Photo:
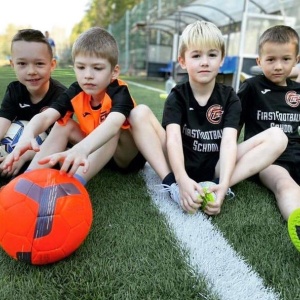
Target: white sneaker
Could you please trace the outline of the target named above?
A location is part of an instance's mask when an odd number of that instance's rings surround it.
[[[235,198],[235,193],[230,189],[232,188],[228,188],[226,195],[226,198],[229,200],[231,200]]]
[[[163,188],[159,191],[163,193],[168,192],[170,197],[173,201],[179,205],[180,205],[180,197],[178,185],[177,183],[172,183],[171,186],[164,184],[158,185],[162,187]]]

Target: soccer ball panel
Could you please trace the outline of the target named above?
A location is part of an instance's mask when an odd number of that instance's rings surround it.
[[[21,135],[22,135],[24,128],[28,123],[28,121],[22,120],[15,120],[17,121],[13,121],[7,132],[3,138],[0,142],[0,157],[4,157],[11,153],[18,142]],[[40,146],[48,135],[44,132],[35,138]]]

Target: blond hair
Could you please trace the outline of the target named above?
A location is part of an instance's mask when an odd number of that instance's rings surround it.
[[[200,49],[208,47],[213,49],[217,49],[221,50],[222,58],[224,58],[225,54],[225,44],[223,36],[221,32],[218,27],[214,24],[210,22],[202,21],[197,21],[190,24],[184,29],[180,38],[179,47],[179,56],[184,57],[185,52],[192,47],[196,47]]]
[[[79,36],[73,45],[72,50],[72,58],[74,62],[76,56],[80,54],[87,55],[95,56],[99,58],[103,58],[108,60],[113,69],[118,63],[118,55],[119,55],[117,43],[113,36],[109,32],[102,28],[98,27],[92,27],[86,31],[79,35]]]

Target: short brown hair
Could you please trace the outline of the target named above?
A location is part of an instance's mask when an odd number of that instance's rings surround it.
[[[115,39],[109,32],[102,28],[98,27],[93,27],[79,35],[73,46],[72,51],[72,58],[74,62],[76,56],[79,54],[95,55],[97,57],[103,58],[107,59],[113,68],[118,64],[118,57],[119,53],[117,43]]]
[[[272,27],[271,27],[264,32],[259,39],[258,48],[258,54],[261,55],[262,48],[266,42],[277,43],[281,44],[290,43],[290,42],[295,44],[296,51],[296,55],[298,55],[299,49],[299,36],[297,32],[292,28],[290,26],[282,25],[277,25]]]

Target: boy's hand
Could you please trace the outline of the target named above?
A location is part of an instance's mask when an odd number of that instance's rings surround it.
[[[206,206],[205,207],[204,212],[209,215],[216,215],[220,213],[221,211],[221,207],[223,203],[228,187],[225,187],[219,184],[218,185],[214,185],[208,188],[209,193],[210,192],[214,192],[216,194],[216,198],[215,201],[213,201],[207,202]]]
[[[4,160],[1,165],[2,170],[4,170],[7,172],[11,172],[13,167],[14,162],[18,161],[23,154],[28,150],[33,150],[36,152],[40,151],[40,147],[35,138],[33,138],[29,141],[19,141],[12,152],[6,156]]]
[[[196,213],[201,206],[203,200],[201,199],[204,195],[204,193],[201,187],[193,180],[188,177],[186,177],[186,178],[178,180],[178,184],[180,195],[180,201],[182,209],[187,212],[192,214]]]
[[[23,156],[17,161],[14,161],[11,167],[10,171],[9,171],[6,169],[2,169],[2,165],[0,165],[0,176],[3,177],[8,177],[16,175],[19,173],[22,167],[25,163],[27,160],[27,158]]]
[[[53,154],[39,160],[39,164],[50,164],[51,166],[55,166],[56,164],[60,162],[61,166],[60,170],[66,173],[70,176],[72,176],[76,173],[77,169],[81,166],[83,167],[83,171],[85,174],[88,170],[89,166],[89,162],[86,155],[80,152],[73,148],[70,149],[66,151]]]

